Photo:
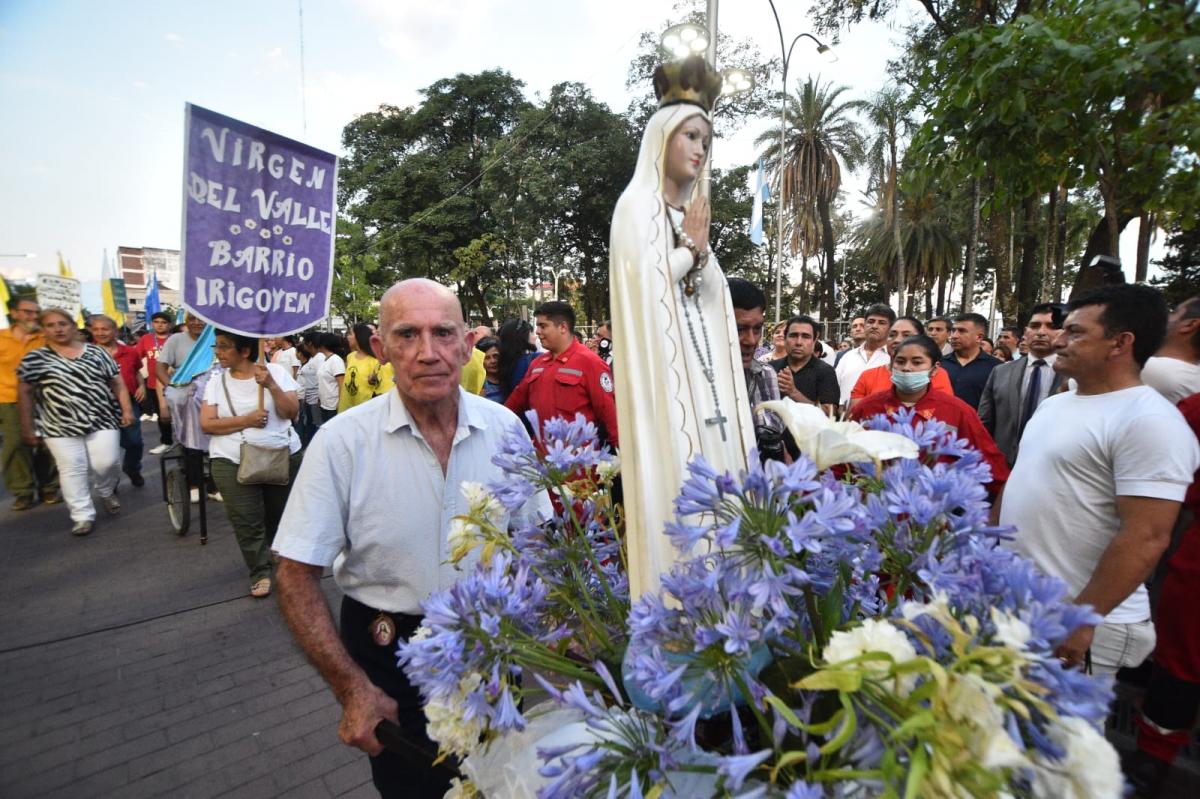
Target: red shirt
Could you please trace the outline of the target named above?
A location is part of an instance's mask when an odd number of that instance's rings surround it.
[[[1007,481],[1010,471],[1004,457],[972,407],[952,394],[930,390],[914,405],[915,416],[925,420],[936,419],[955,429],[958,436],[978,450],[992,469],[992,488],[997,488]],[[897,411],[905,406],[892,388],[869,395],[856,403],[849,413],[853,421],[861,421],[884,413],[893,420]]]
[[[147,388],[152,389],[158,388],[155,373],[155,367],[157,359],[170,334],[165,335],[160,338],[153,331],[143,335],[137,343],[135,349],[140,359],[145,359],[148,373],[146,381]]]
[[[138,385],[138,373],[141,363],[141,357],[137,349],[118,341],[116,345],[116,352],[110,352],[119,367],[121,376],[132,399]]]
[[[602,443],[609,443],[614,449],[618,447],[618,432],[611,371],[607,364],[594,353],[576,340],[559,357],[548,352],[535,357],[522,381],[512,392],[505,403],[506,407],[523,417],[524,411],[535,409],[541,422],[560,416],[572,421],[578,412],[600,428]]]

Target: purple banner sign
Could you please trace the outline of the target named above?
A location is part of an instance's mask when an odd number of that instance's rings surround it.
[[[327,315],[331,290],[335,225],[336,156],[189,103],[185,113],[186,145],[182,264],[183,303],[188,309],[216,327],[251,336],[286,335],[309,327]]]

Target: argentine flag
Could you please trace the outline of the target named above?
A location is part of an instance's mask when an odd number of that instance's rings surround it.
[[[754,245],[763,245],[763,202],[769,199],[769,186],[764,179],[762,160],[759,159],[751,218],[750,238]]]

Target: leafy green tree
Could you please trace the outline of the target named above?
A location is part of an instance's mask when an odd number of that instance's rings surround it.
[[[1169,304],[1173,307],[1190,298],[1200,295],[1200,226],[1185,228],[1176,222],[1169,228],[1167,241],[1168,253],[1155,264],[1163,273],[1150,282],[1162,290]]]
[[[485,183],[494,198],[491,217],[498,223],[496,233],[503,238],[511,252],[525,263],[528,278],[565,268],[570,269],[574,284],[579,284],[583,316],[592,322],[608,317],[608,244],[613,208],[633,173],[638,146],[636,135],[626,120],[595,99],[587,88],[580,83],[562,83],[552,88],[544,105],[528,109],[517,131],[502,144],[513,154],[487,177]]]
[[[868,144],[865,160],[870,170],[870,178],[879,199],[878,206],[883,212],[880,220],[890,231],[892,245],[886,249],[894,260],[894,272],[890,274],[891,283],[898,290],[900,307],[905,308],[910,281],[917,282],[907,271],[906,248],[901,231],[899,178],[902,140],[909,122],[909,113],[900,90],[894,86],[880,92],[863,106],[874,133]],[[876,242],[875,253],[883,252]],[[891,271],[881,268],[881,274]]]
[[[343,143],[348,154],[339,171],[340,204],[346,214],[365,229],[381,262],[402,277],[425,276],[445,281],[458,266],[455,251],[483,235],[493,226],[491,199],[478,178],[505,155],[497,145],[516,128],[529,104],[521,93],[522,83],[500,69],[472,75],[462,74],[435,82],[421,91],[423,102],[413,109],[388,106],[356,118],[343,131]],[[468,275],[458,288],[465,310],[486,308],[485,285],[477,275]]]
[[[801,84],[797,98],[785,97],[783,151],[777,131],[766,131],[755,140],[765,163],[776,176],[774,183],[781,186],[779,200],[791,222],[790,250],[792,254],[813,252],[819,240],[825,276],[822,310],[824,318],[832,318],[834,313],[834,284],[836,243],[832,223],[832,209],[841,186],[843,168],[852,169],[863,159],[864,143],[856,121],[849,116],[860,103],[841,99],[848,87],[824,85],[810,76]],[[819,233],[805,222],[815,217],[820,222]]]
[[[855,234],[861,257],[872,267],[880,280],[888,287],[897,287],[901,281],[900,264],[907,266],[912,295],[907,303],[902,302],[901,307],[911,311],[915,303],[911,301],[921,288],[927,291],[956,270],[962,259],[962,246],[956,235],[941,194],[931,185],[917,178],[910,182],[903,193],[897,193],[898,203],[894,218],[890,218],[885,209],[879,208],[859,225]]]
[[[395,281],[397,276],[395,270],[383,267],[374,251],[371,241],[366,235],[361,225],[344,218],[339,218],[337,222],[337,233],[335,241],[335,267],[331,291],[331,305],[333,312],[352,323],[377,320],[378,301],[383,291]]]
[[[1095,187],[1104,201],[1104,214],[1091,233],[1082,260],[1086,265],[1094,254],[1116,254],[1120,232],[1130,220],[1151,209],[1195,216],[1200,195],[1200,173],[1193,166],[1200,147],[1200,109],[1193,96],[1200,81],[1200,26],[1193,4],[1173,2],[1147,5],[1135,0],[1054,0],[1034,13],[1020,15],[1007,25],[974,27],[950,37],[934,65],[929,65],[930,88],[937,96],[918,143],[930,160],[953,161],[975,175],[986,169],[997,177],[997,190],[1015,202],[1058,188],[1059,183]],[[1087,284],[1087,270],[1081,270],[1077,290]]]

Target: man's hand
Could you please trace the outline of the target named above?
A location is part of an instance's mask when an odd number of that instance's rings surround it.
[[[158,406],[160,419],[164,422],[171,422],[171,416],[168,402],[167,401],[165,389],[158,389],[159,393],[159,399]]]
[[[1095,631],[1095,626],[1085,625],[1075,629],[1054,652],[1065,668],[1080,667],[1084,662],[1086,654],[1092,643]]]
[[[778,372],[778,383],[780,394],[788,398],[799,401],[800,397],[800,392],[796,389],[793,375],[790,368],[785,367]]]
[[[144,384],[138,386],[134,393],[134,398],[139,404],[143,402],[145,398],[146,394],[146,389]]]
[[[23,430],[21,436],[22,442],[28,446],[36,448],[42,444],[42,438],[32,431],[27,431]]]
[[[371,756],[378,755],[384,748],[373,732],[380,721],[385,719],[398,723],[398,706],[396,702],[371,682],[363,680],[361,684],[350,691],[342,699],[343,713],[338,730],[339,738],[344,744],[358,748]]]
[[[122,428],[126,428],[132,426],[135,422],[133,414],[128,411],[123,411],[121,415],[119,426]]]

